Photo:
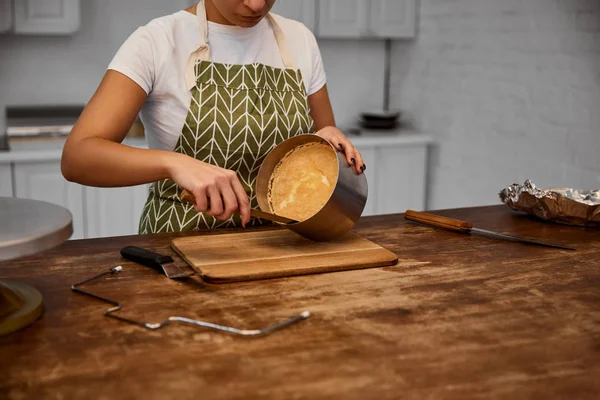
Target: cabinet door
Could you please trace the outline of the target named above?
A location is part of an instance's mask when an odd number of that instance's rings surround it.
[[[376,202],[375,207],[377,215],[403,213],[408,209],[423,211],[426,206],[427,155],[427,146],[396,146],[385,148],[378,148],[376,156],[377,160]]]
[[[368,30],[370,35],[381,37],[398,38],[407,38],[415,36],[416,16],[416,0],[370,0],[370,21]]]
[[[12,0],[0,0],[0,33],[8,32],[12,29],[13,21]]]
[[[319,7],[318,37],[323,38],[356,38],[368,35],[368,12],[370,1],[362,0],[320,0]]]
[[[147,197],[149,185],[140,185],[140,186],[117,188],[101,188],[85,187],[86,200],[85,211],[87,219],[87,237],[91,238],[115,236],[134,235],[138,233],[138,223]]]
[[[73,220],[73,234],[71,239],[80,239],[84,237],[83,194],[82,186],[67,181],[62,175],[60,168],[60,161],[53,161],[51,162],[39,162],[15,163],[14,169],[16,197],[45,201],[65,207],[71,212]]]
[[[12,172],[11,168],[12,168],[10,163],[2,163],[0,166],[0,197],[13,197],[12,178]]]
[[[79,29],[80,23],[80,0],[14,0],[15,32],[21,34],[70,34],[75,32]]]
[[[376,210],[375,208],[377,192],[377,180],[376,182],[377,174],[374,172],[377,170],[376,157],[376,149],[373,147],[356,147],[362,156],[364,161],[367,166],[367,170],[364,172],[367,179],[368,191],[368,196],[366,205],[364,210],[362,216],[376,215]]]
[[[316,26],[316,0],[277,0],[271,11],[276,14],[301,22],[314,33]]]

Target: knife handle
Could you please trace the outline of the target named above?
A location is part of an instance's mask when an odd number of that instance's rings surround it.
[[[124,258],[129,260],[154,269],[164,274],[165,274],[164,270],[162,266],[163,264],[175,262],[172,257],[159,254],[143,248],[135,246],[128,246],[121,249],[120,253]]]
[[[447,229],[463,233],[469,233],[473,227],[471,223],[446,217],[410,210],[405,211],[404,219],[428,225]]]

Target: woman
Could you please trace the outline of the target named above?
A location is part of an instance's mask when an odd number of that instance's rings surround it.
[[[140,220],[139,233],[239,226],[246,226],[250,220],[250,207],[258,207],[253,189],[261,162],[271,149],[284,140],[297,134],[316,133],[344,152],[349,165],[362,174],[366,167],[359,153],[341,131],[336,128],[325,82],[325,75],[318,46],[312,34],[303,24],[269,13],[275,0],[204,0],[187,9],[152,21],[134,32],[117,52],[97,90],[85,108],[66,141],[62,159],[62,172],[67,180],[89,186],[106,187],[130,186],[153,182]],[[144,126],[150,149],[138,149],[120,144],[139,113]],[[196,197],[193,205],[182,202],[180,197],[184,188]],[[263,221],[252,220],[253,226]]]

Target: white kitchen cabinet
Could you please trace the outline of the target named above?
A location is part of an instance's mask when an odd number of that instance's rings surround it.
[[[16,197],[40,200],[60,205],[68,209],[73,215],[74,234],[70,239],[105,237],[137,234],[139,219],[147,197],[149,185],[119,188],[101,188],[82,186],[68,181],[62,176],[59,159],[58,160],[18,162],[14,163],[14,170]],[[6,172],[0,163],[0,196],[12,196],[12,181],[10,167]],[[5,185],[10,191],[5,193]]]
[[[368,196],[366,205],[362,215],[365,216],[376,215],[375,205],[376,201],[375,201],[377,193],[376,180],[377,175],[373,173],[376,165],[376,149],[373,147],[363,146],[357,148],[363,158],[363,160],[367,167],[365,174],[367,180],[368,192]]]
[[[368,31],[370,35],[381,37],[395,38],[412,37],[416,35],[416,0],[370,0],[370,18]]]
[[[71,239],[77,239],[84,238],[85,234],[84,229],[84,207],[83,190],[82,186],[68,181],[63,176],[60,169],[60,161],[42,161],[38,162],[14,162],[15,197],[45,201],[65,207],[71,212],[73,220],[73,234]]]
[[[86,237],[90,238],[116,236],[131,235],[137,234],[139,221],[148,193],[149,185],[139,185],[139,186],[116,188],[105,188],[85,187],[85,211],[87,218]]]
[[[416,0],[320,0],[318,4],[318,37],[323,38],[409,38],[415,36],[416,16]]]
[[[13,0],[0,0],[0,33],[4,33],[9,31],[12,29],[13,21],[13,15],[12,4]]]
[[[320,0],[318,10],[319,14],[318,33],[319,37],[328,38],[355,38],[367,35],[367,18],[370,2],[362,0]]]
[[[69,35],[77,31],[80,26],[80,0],[14,0],[14,33],[19,34]]]
[[[301,22],[314,33],[316,26],[316,0],[277,0],[270,12]]]
[[[362,215],[365,216],[403,213],[408,209],[422,211],[427,208],[427,185],[428,147],[431,142],[431,138],[419,135],[398,135],[395,140],[391,140],[382,135],[369,133],[356,137],[350,137],[350,139],[361,154],[367,167],[365,172],[368,185],[368,200]]]
[[[0,196],[12,196],[46,201],[66,207],[73,215],[74,234],[70,239],[92,238],[138,234],[139,221],[148,193],[149,185],[118,188],[99,188],[83,186],[67,181],[62,175],[60,168],[62,147],[55,144],[36,143],[16,145],[8,152],[0,152]],[[385,133],[365,130],[359,135],[349,135],[350,140],[360,152],[367,166],[368,198],[362,216],[402,213],[408,209],[427,210],[426,188],[427,180],[428,147],[433,139],[426,135],[401,131]],[[133,140],[125,144],[147,149],[146,142]]]
[[[10,163],[0,163],[0,197],[13,197],[12,178],[12,168]]]
[[[387,214],[403,213],[408,209],[423,211],[426,207],[425,198],[426,194],[427,148],[423,146],[399,147],[391,146],[378,149],[377,160],[377,169],[383,173],[377,175],[375,184],[378,189],[375,208],[378,215]]]

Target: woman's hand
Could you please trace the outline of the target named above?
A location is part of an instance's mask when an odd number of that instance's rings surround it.
[[[197,211],[224,221],[228,219],[239,210],[244,228],[250,219],[250,201],[235,172],[231,170],[221,168],[195,159],[186,155],[178,153],[172,153],[172,158],[169,162],[169,175],[179,186],[194,195],[194,206]]]
[[[358,174],[361,174],[367,169],[360,153],[347,138],[338,128],[331,126],[327,126],[316,132],[317,135],[327,140],[339,151],[344,152],[348,166],[354,166]]]

